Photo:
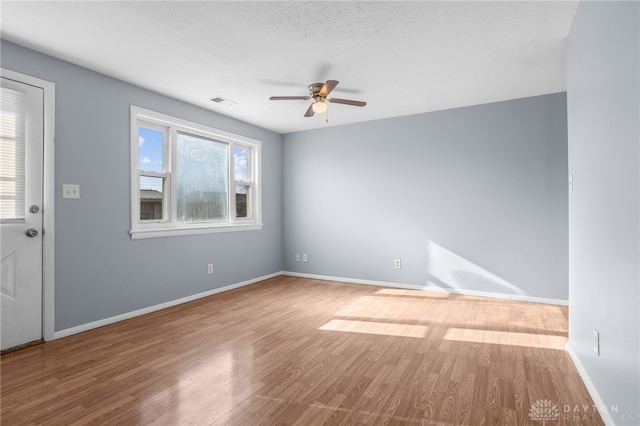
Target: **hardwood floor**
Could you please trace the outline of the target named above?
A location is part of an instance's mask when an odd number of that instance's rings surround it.
[[[1,359],[1,425],[114,425],[316,425],[393,424],[422,425],[540,425],[544,424],[577,425],[598,425],[603,423],[597,412],[574,408],[594,404],[564,348],[567,338],[567,307],[303,279],[283,276],[133,319],[4,355]]]

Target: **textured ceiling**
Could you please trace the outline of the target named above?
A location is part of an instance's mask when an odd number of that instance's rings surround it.
[[[564,55],[566,38],[577,7],[577,2],[487,2],[483,1],[405,2],[291,2],[197,1],[19,2],[1,1],[1,36],[5,39],[146,88],[282,133],[565,91]],[[328,124],[324,116],[302,117],[311,101],[269,101],[270,95],[308,95],[308,84],[329,79],[341,81],[330,96],[367,101],[366,108],[330,104]],[[236,102],[230,106],[215,104],[209,100],[218,95]]]

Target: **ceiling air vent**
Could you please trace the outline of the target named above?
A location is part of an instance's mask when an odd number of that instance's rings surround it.
[[[210,99],[210,100],[215,103],[220,105],[231,106],[235,105],[237,103],[233,101],[228,99],[221,96],[216,96]]]

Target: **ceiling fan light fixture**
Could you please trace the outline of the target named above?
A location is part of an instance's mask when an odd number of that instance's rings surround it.
[[[314,112],[315,113],[320,114],[326,112],[327,108],[327,107],[326,103],[322,100],[318,100],[312,104],[312,108]]]

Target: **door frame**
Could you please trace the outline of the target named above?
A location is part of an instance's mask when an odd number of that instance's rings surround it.
[[[55,209],[55,148],[54,144],[55,138],[55,84],[51,82],[0,67],[0,76],[21,83],[41,88],[43,89],[44,125],[43,156],[43,193],[42,208],[43,222],[42,227],[43,249],[42,257],[43,265],[43,277],[42,316],[43,320],[42,329],[42,338],[46,341],[54,340],[55,324],[55,293],[54,280],[55,274],[54,247],[55,223],[54,219]]]

